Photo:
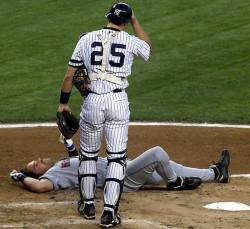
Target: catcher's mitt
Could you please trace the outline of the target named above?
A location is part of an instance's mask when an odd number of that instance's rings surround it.
[[[89,88],[91,82],[88,76],[88,74],[87,69],[83,66],[81,66],[81,67],[77,69],[73,77],[72,82],[73,84],[78,90],[81,94],[83,97],[86,91],[87,92]]]
[[[60,131],[65,138],[68,139],[72,138],[72,137],[77,131],[79,127],[79,121],[72,113],[67,111],[62,111],[64,112],[57,112],[57,124]]]

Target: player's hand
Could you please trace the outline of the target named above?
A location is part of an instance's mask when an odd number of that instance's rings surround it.
[[[9,174],[11,178],[15,181],[19,181],[23,182],[24,178],[26,178],[26,175],[21,172],[19,172],[15,170],[14,170]]]
[[[138,20],[136,18],[133,10],[132,13],[131,20],[130,21],[132,25]]]
[[[71,112],[71,110],[68,104],[62,104],[60,103],[57,111],[59,112],[68,111],[70,114]]]

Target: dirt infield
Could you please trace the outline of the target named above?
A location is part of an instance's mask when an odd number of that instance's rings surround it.
[[[102,206],[102,192],[97,190],[97,221],[86,221],[79,216],[76,210],[76,201],[78,197],[78,191],[63,191],[40,194],[32,193],[22,189],[19,185],[14,185],[8,176],[10,170],[20,168],[23,164],[38,157],[50,157],[56,160],[66,155],[64,148],[58,141],[58,132],[55,127],[47,128],[38,128],[0,129],[0,151],[1,155],[0,168],[0,228],[52,228],[58,229],[99,228],[98,224]],[[250,211],[232,212],[206,209],[202,207],[211,202],[231,201],[244,203],[250,206],[250,179],[244,178],[232,178],[230,184],[206,183],[194,191],[176,191],[172,192],[166,191],[161,188],[144,190],[134,193],[123,193],[120,210],[123,221],[123,228],[185,228],[189,229],[196,228],[250,228]],[[250,129],[216,128],[153,126],[131,126],[129,133],[129,143],[128,147],[129,157],[133,158],[152,146],[161,145],[169,154],[171,159],[188,166],[201,167],[206,168],[210,162],[217,159],[222,149],[226,148],[230,150],[232,158],[231,169],[231,174],[250,173]],[[73,139],[78,143],[79,134]]]

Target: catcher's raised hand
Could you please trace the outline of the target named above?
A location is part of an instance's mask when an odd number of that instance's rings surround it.
[[[14,170],[9,174],[12,179],[12,180],[17,181],[21,181],[22,183],[27,176],[21,172],[19,172],[15,170]]]

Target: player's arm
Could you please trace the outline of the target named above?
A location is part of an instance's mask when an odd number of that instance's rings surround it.
[[[40,180],[29,177],[26,177],[23,182],[24,186],[29,190],[33,192],[40,193],[48,192],[53,190],[53,184],[50,180],[46,179],[42,179]]]
[[[69,59],[68,67],[61,86],[61,90],[60,101],[58,109],[58,112],[62,112],[63,110],[70,111],[70,109],[68,105],[68,103],[73,85],[72,81],[74,74],[79,67],[83,65],[82,55],[81,48],[81,40],[79,40],[72,55],[70,61]]]
[[[149,44],[149,45],[151,44],[150,39],[147,33],[144,31],[139,22],[135,16],[133,12],[133,14],[131,18],[131,24],[135,32],[136,36],[142,40],[143,40]]]
[[[54,186],[53,187],[53,183],[50,180],[46,179],[42,179],[40,180],[26,176],[24,173],[13,170],[10,174],[10,176],[13,180],[19,182],[17,181],[22,182],[25,188],[33,192],[40,193],[52,191]]]
[[[71,91],[73,86],[72,81],[73,76],[77,69],[77,68],[69,66],[68,67],[66,73],[61,86],[60,105],[59,103],[58,111],[61,112],[64,110],[70,111],[70,109],[68,105],[68,102],[70,97]]]

